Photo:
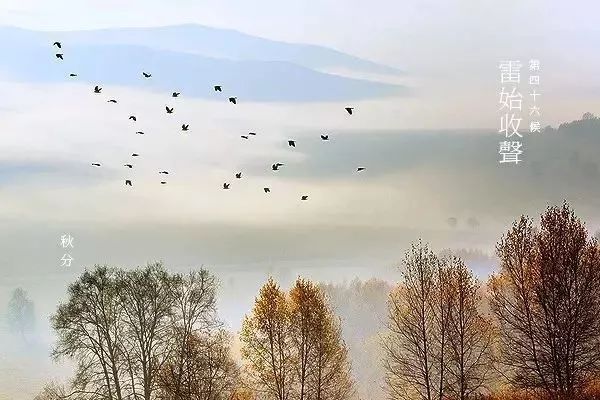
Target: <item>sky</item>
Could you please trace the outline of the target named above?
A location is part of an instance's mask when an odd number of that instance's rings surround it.
[[[237,329],[260,284],[271,274],[286,284],[300,274],[329,282],[373,277],[398,280],[397,265],[411,242],[421,238],[437,249],[475,249],[482,253],[470,265],[483,280],[494,270],[493,245],[521,213],[538,216],[547,205],[569,201],[593,233],[600,228],[597,149],[600,144],[597,125],[578,126],[526,137],[525,163],[512,167],[498,165],[498,62],[505,59],[541,60],[541,123],[553,126],[579,119],[585,111],[600,113],[600,57],[596,49],[600,33],[595,17],[600,9],[594,2],[502,1],[274,1],[23,1],[3,0],[0,6],[0,26],[26,29],[0,38],[0,72],[0,305],[14,287],[25,287],[36,303],[40,321],[40,352],[46,355],[52,340],[46,319],[65,294],[66,285],[87,267],[99,264],[132,267],[161,259],[173,271],[206,266],[222,279],[223,291],[237,296],[220,300],[221,313],[232,330]],[[240,32],[250,36],[194,47],[201,34],[186,25],[181,36],[156,36],[155,27],[193,23]],[[396,74],[361,68],[329,49],[396,69]],[[73,266],[61,268],[60,236],[74,236]],[[54,60],[53,38],[63,40],[65,62]],[[54,371],[46,356],[37,373],[47,379]],[[224,94],[213,93],[211,85],[224,78],[228,70]],[[139,74],[150,65],[154,76],[145,82]],[[159,170],[169,170],[168,183],[160,186]],[[64,32],[109,29],[111,44],[103,33]],[[77,68],[78,78],[66,80],[67,68]],[[133,27],[150,28],[142,35],[121,29]],[[240,59],[245,42],[257,47]],[[238,106],[227,103],[227,96],[240,95]],[[246,141],[239,137],[250,130],[259,134]],[[95,83],[104,87],[101,96],[91,93]],[[274,174],[270,166],[277,161],[286,164]],[[164,105],[175,106],[175,115],[166,116]],[[178,126],[189,122],[191,132],[183,134]],[[318,66],[333,57],[339,63],[332,66]],[[349,104],[356,108],[351,117],[343,110]],[[171,90],[181,90],[181,98],[170,98]],[[287,52],[288,60],[279,60],[277,51]],[[156,43],[131,44],[151,37]],[[133,188],[124,187],[125,178],[133,180]],[[133,113],[139,118],[135,124],[126,118]],[[215,37],[225,38],[227,31],[216,31]],[[329,134],[330,141],[321,142],[320,134]],[[231,190],[222,190],[223,182],[231,182]],[[31,37],[31,31],[51,31]],[[222,42],[238,48],[218,48]],[[297,148],[286,145],[293,138]],[[122,164],[136,164],[130,171]]]

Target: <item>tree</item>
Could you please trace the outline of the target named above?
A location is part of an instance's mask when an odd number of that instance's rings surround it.
[[[585,112],[582,116],[581,120],[591,120],[599,118],[597,117],[593,114],[594,113],[589,112]]]
[[[447,261],[445,269],[447,278],[444,290],[448,295],[449,312],[448,321],[448,342],[449,350],[446,377],[446,389],[452,398],[462,400],[473,398],[481,394],[485,387],[493,370],[492,359],[492,353],[494,341],[494,333],[492,322],[481,313],[481,306],[482,300],[479,294],[480,286],[473,274],[459,258],[453,257]]]
[[[208,335],[216,324],[208,323],[216,318],[214,311],[215,280],[205,271],[193,272],[186,276],[168,273],[161,264],[151,264],[145,268],[126,271],[98,266],[92,271],[85,271],[78,280],[69,287],[69,296],[67,302],[60,305],[50,321],[59,338],[53,352],[55,358],[69,358],[78,362],[70,396],[78,396],[83,398],[116,400],[129,399],[153,400],[159,387],[159,376],[166,362],[173,366],[174,376],[183,378],[184,363],[190,360],[184,352],[191,344],[187,342],[203,328]],[[179,381],[174,381],[172,387],[178,388]]]
[[[150,400],[153,392],[156,388],[157,376],[167,355],[171,349],[170,335],[171,331],[170,322],[174,303],[171,278],[160,264],[153,264],[144,269],[128,271],[119,271],[116,277],[117,295],[118,306],[120,310],[125,334],[121,338],[122,345],[121,349],[126,358],[132,394],[135,399],[139,396],[145,400]],[[141,393],[137,394],[140,387]]]
[[[347,350],[345,344],[341,338],[341,327],[330,308],[322,291],[319,287],[308,280],[298,278],[289,294],[292,339],[297,357],[296,373],[299,393],[297,397],[301,400],[305,399],[326,400],[342,400],[348,398],[353,392],[353,384]]]
[[[436,276],[441,262],[427,246],[419,242],[406,253],[403,262],[405,268],[402,274],[402,283],[390,294],[389,305],[388,332],[383,343],[386,355],[384,362],[386,373],[386,387],[392,399],[411,399],[416,396],[421,399],[431,400],[435,398],[441,398],[438,387],[443,386],[443,369],[436,365],[436,361],[443,363],[443,347],[435,346],[437,331],[442,331],[437,326],[442,321],[433,312],[436,294]]]
[[[122,311],[118,301],[116,280],[117,270],[106,267],[98,266],[92,271],[85,271],[78,280],[69,286],[69,300],[59,306],[57,311],[51,318],[52,325],[58,336],[58,340],[52,354],[56,358],[67,357],[77,362],[76,374],[73,381],[74,393],[78,395],[85,395],[94,398],[122,400],[125,396],[127,377],[127,362],[122,345],[122,340],[125,336],[125,329],[122,319]]]
[[[290,315],[286,295],[271,277],[260,291],[250,315],[244,318],[240,335],[242,346],[241,353],[248,366],[250,378],[254,387],[268,398],[280,400],[289,400],[294,382],[294,373],[293,369],[296,361],[292,346],[290,335]]]
[[[167,360],[162,368],[159,380],[161,399],[170,400],[228,400],[236,393],[239,381],[239,370],[237,365],[230,354],[229,335],[222,330],[213,334],[205,335],[194,333],[186,340],[183,363],[181,363],[181,356],[177,353]]]
[[[194,377],[190,375],[190,365],[203,362],[199,357],[209,357],[199,351],[203,348],[212,349],[212,346],[200,346],[214,340],[212,331],[221,327],[216,315],[216,289],[217,283],[214,277],[205,270],[191,272],[185,276],[179,274],[174,276],[172,282],[172,293],[174,297],[171,331],[172,346],[168,361],[168,365],[162,368],[162,388],[174,399],[185,399],[186,394],[191,395],[191,390],[186,383],[192,381]],[[218,335],[214,337],[220,339],[222,335]],[[225,342],[217,342],[224,346]],[[229,360],[222,358],[224,362]]]
[[[34,308],[34,304],[28,297],[26,291],[21,288],[18,288],[13,291],[10,299],[8,303],[8,309],[7,313],[9,330],[14,333],[18,334],[23,338],[25,337],[25,333],[33,329],[35,325]]]
[[[258,392],[265,393],[267,397],[281,400],[292,398],[303,400],[346,400],[353,394],[354,384],[352,380],[346,346],[341,337],[341,328],[329,305],[321,288],[309,280],[298,278],[288,294],[281,290],[271,277],[261,290],[251,314],[245,318],[241,334],[242,346],[242,355],[249,368],[248,372]]]
[[[532,220],[524,216],[514,223],[513,228],[498,242],[497,249],[501,271],[490,279],[491,306],[500,326],[503,361],[510,382],[520,388],[542,390],[551,397],[557,399],[572,399],[581,394],[589,383],[600,371],[600,269],[600,253],[596,240],[591,238],[582,223],[566,203],[559,207],[549,207],[542,216],[539,229],[534,229]]]
[[[385,352],[386,386],[391,399],[411,399],[418,398],[428,400],[450,398],[464,400],[480,396],[490,375],[493,332],[491,323],[481,312],[481,298],[478,294],[479,284],[460,258],[453,256],[441,258],[435,255],[426,244],[418,242],[405,254],[402,281],[390,295],[389,306],[388,332],[383,341]]]

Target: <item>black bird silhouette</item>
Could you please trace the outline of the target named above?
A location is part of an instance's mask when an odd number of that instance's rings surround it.
[[[169,174],[169,172],[167,171],[159,171],[159,174]]]
[[[140,155],[136,153],[134,153],[133,152],[132,157],[136,157]]]
[[[62,48],[62,46],[60,42],[57,41],[53,43],[53,46],[55,46],[59,48]]]
[[[222,87],[219,85],[215,86],[214,85],[214,90],[218,92],[222,92]]]
[[[144,72],[142,72],[142,75],[146,78],[150,78],[152,75],[148,73]]]
[[[136,134],[143,135],[144,135],[144,132],[142,131],[137,131]]]
[[[127,119],[132,120],[135,122],[137,121],[137,118],[134,116],[132,115]]]
[[[94,89],[94,93],[98,94],[101,93],[102,88],[96,85]]]
[[[308,200],[308,195],[302,195],[301,198],[302,201],[304,201]]]
[[[285,165],[282,163],[276,163],[272,165],[272,170],[276,171],[280,168],[278,167]]]
[[[243,173],[239,172],[235,174],[235,176],[237,179],[241,179],[242,178],[242,174]]]
[[[263,189],[265,193],[270,193],[270,188],[266,187],[263,188]]]
[[[291,147],[295,147],[295,141],[293,140],[288,140],[288,145]]]
[[[172,95],[172,97],[177,97],[181,94],[178,92],[173,92]]]
[[[352,115],[353,113],[353,109],[355,108],[351,107],[346,107],[345,110],[349,113],[347,114]]]
[[[110,103],[116,103],[118,102],[114,99],[111,99],[107,101]]]
[[[321,139],[325,141],[329,140],[329,135],[320,135]]]
[[[189,124],[182,124],[181,129],[182,127],[182,131],[188,131],[189,129]]]
[[[229,183],[224,183],[223,185],[223,189],[229,189],[230,185]]]
[[[164,184],[168,183],[165,181],[161,181],[160,183],[164,185]]]
[[[230,102],[234,104],[237,104],[237,97],[230,97],[229,99],[229,103]]]
[[[94,166],[99,167],[102,165],[99,163],[92,163],[91,165]]]
[[[125,164],[123,165],[131,169],[133,166],[132,164]]]
[[[68,75],[71,77],[77,77],[77,74],[71,73]]]
[[[57,59],[59,59],[64,60],[63,55],[62,53],[56,53],[55,55]]]
[[[132,186],[132,184],[131,180],[125,180],[125,185]]]
[[[175,108],[169,108],[167,105],[165,108],[167,113],[170,114],[172,114],[174,109]]]
[[[241,135],[241,138],[246,139],[246,140],[250,138],[249,137],[245,135]]]
[[[256,136],[257,134],[254,132],[249,132],[248,135]]]
[[[358,167],[357,170],[357,172],[363,171],[367,168],[363,167]]]

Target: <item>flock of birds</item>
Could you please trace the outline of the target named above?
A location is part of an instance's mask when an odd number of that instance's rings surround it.
[[[271,165],[272,171],[278,171],[280,167],[284,166],[283,163],[278,162]],[[256,136],[257,132],[250,132],[246,135],[241,135],[241,139],[248,140],[250,136]],[[102,87],[95,85],[93,92],[95,94],[102,94]],[[64,60],[64,53],[58,51],[54,56],[60,60]],[[144,71],[141,74],[144,79],[148,79],[152,78],[152,74]],[[181,126],[181,131],[185,132],[189,131],[189,124],[183,123]],[[167,105],[165,108],[167,114],[174,114],[174,108]],[[229,97],[228,101],[234,105],[237,105],[237,97]],[[62,46],[61,42],[57,41],[52,44],[62,52]],[[215,92],[222,92],[223,89],[221,85],[215,85],[213,88]],[[345,107],[347,114],[352,116],[354,107]],[[288,146],[296,148],[296,140],[288,140]],[[320,134],[321,141],[329,141],[329,135]],[[133,186],[132,179],[125,179],[125,186]],[[230,182],[224,182],[222,188],[226,190],[230,189]],[[179,97],[181,93],[174,91],[171,95],[172,99]],[[128,119],[135,123],[138,118],[134,115],[130,115]],[[236,172],[235,179],[242,179],[242,172]],[[308,200],[309,195],[302,195],[300,200],[304,201]],[[133,164],[128,163],[123,166],[130,169],[134,168]],[[169,171],[159,171],[159,175],[169,175]],[[110,98],[107,102],[116,104],[118,100]],[[95,162],[90,165],[96,167],[101,167],[101,163]],[[266,194],[271,192],[269,187],[264,187],[263,190]],[[355,170],[358,172],[364,171],[366,167],[359,167]],[[133,153],[130,157],[139,157],[139,153]],[[164,185],[167,184],[167,180],[161,180],[160,184]],[[76,73],[70,73],[69,77],[77,77]],[[136,134],[144,135],[144,131],[137,131]]]

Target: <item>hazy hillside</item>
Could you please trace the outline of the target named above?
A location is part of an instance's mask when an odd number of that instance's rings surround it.
[[[223,85],[226,94],[239,97],[239,101],[333,101],[366,99],[408,93],[405,87],[385,83],[344,77],[319,71],[321,67],[335,67],[372,72],[380,72],[389,68],[321,47],[280,43],[231,32],[189,25],[166,28],[124,29],[78,32],[36,32],[13,28],[0,28],[0,49],[3,54],[19,54],[19,57],[7,57],[0,60],[0,73],[9,79],[27,82],[86,82],[90,84],[119,85],[164,91],[181,90],[188,96],[207,98],[218,98],[211,88],[216,84]],[[51,46],[57,40],[63,43],[64,62],[54,59],[56,49]],[[141,71],[152,72],[153,78],[148,80],[141,79]],[[78,73],[78,78],[68,78],[69,73]]]

